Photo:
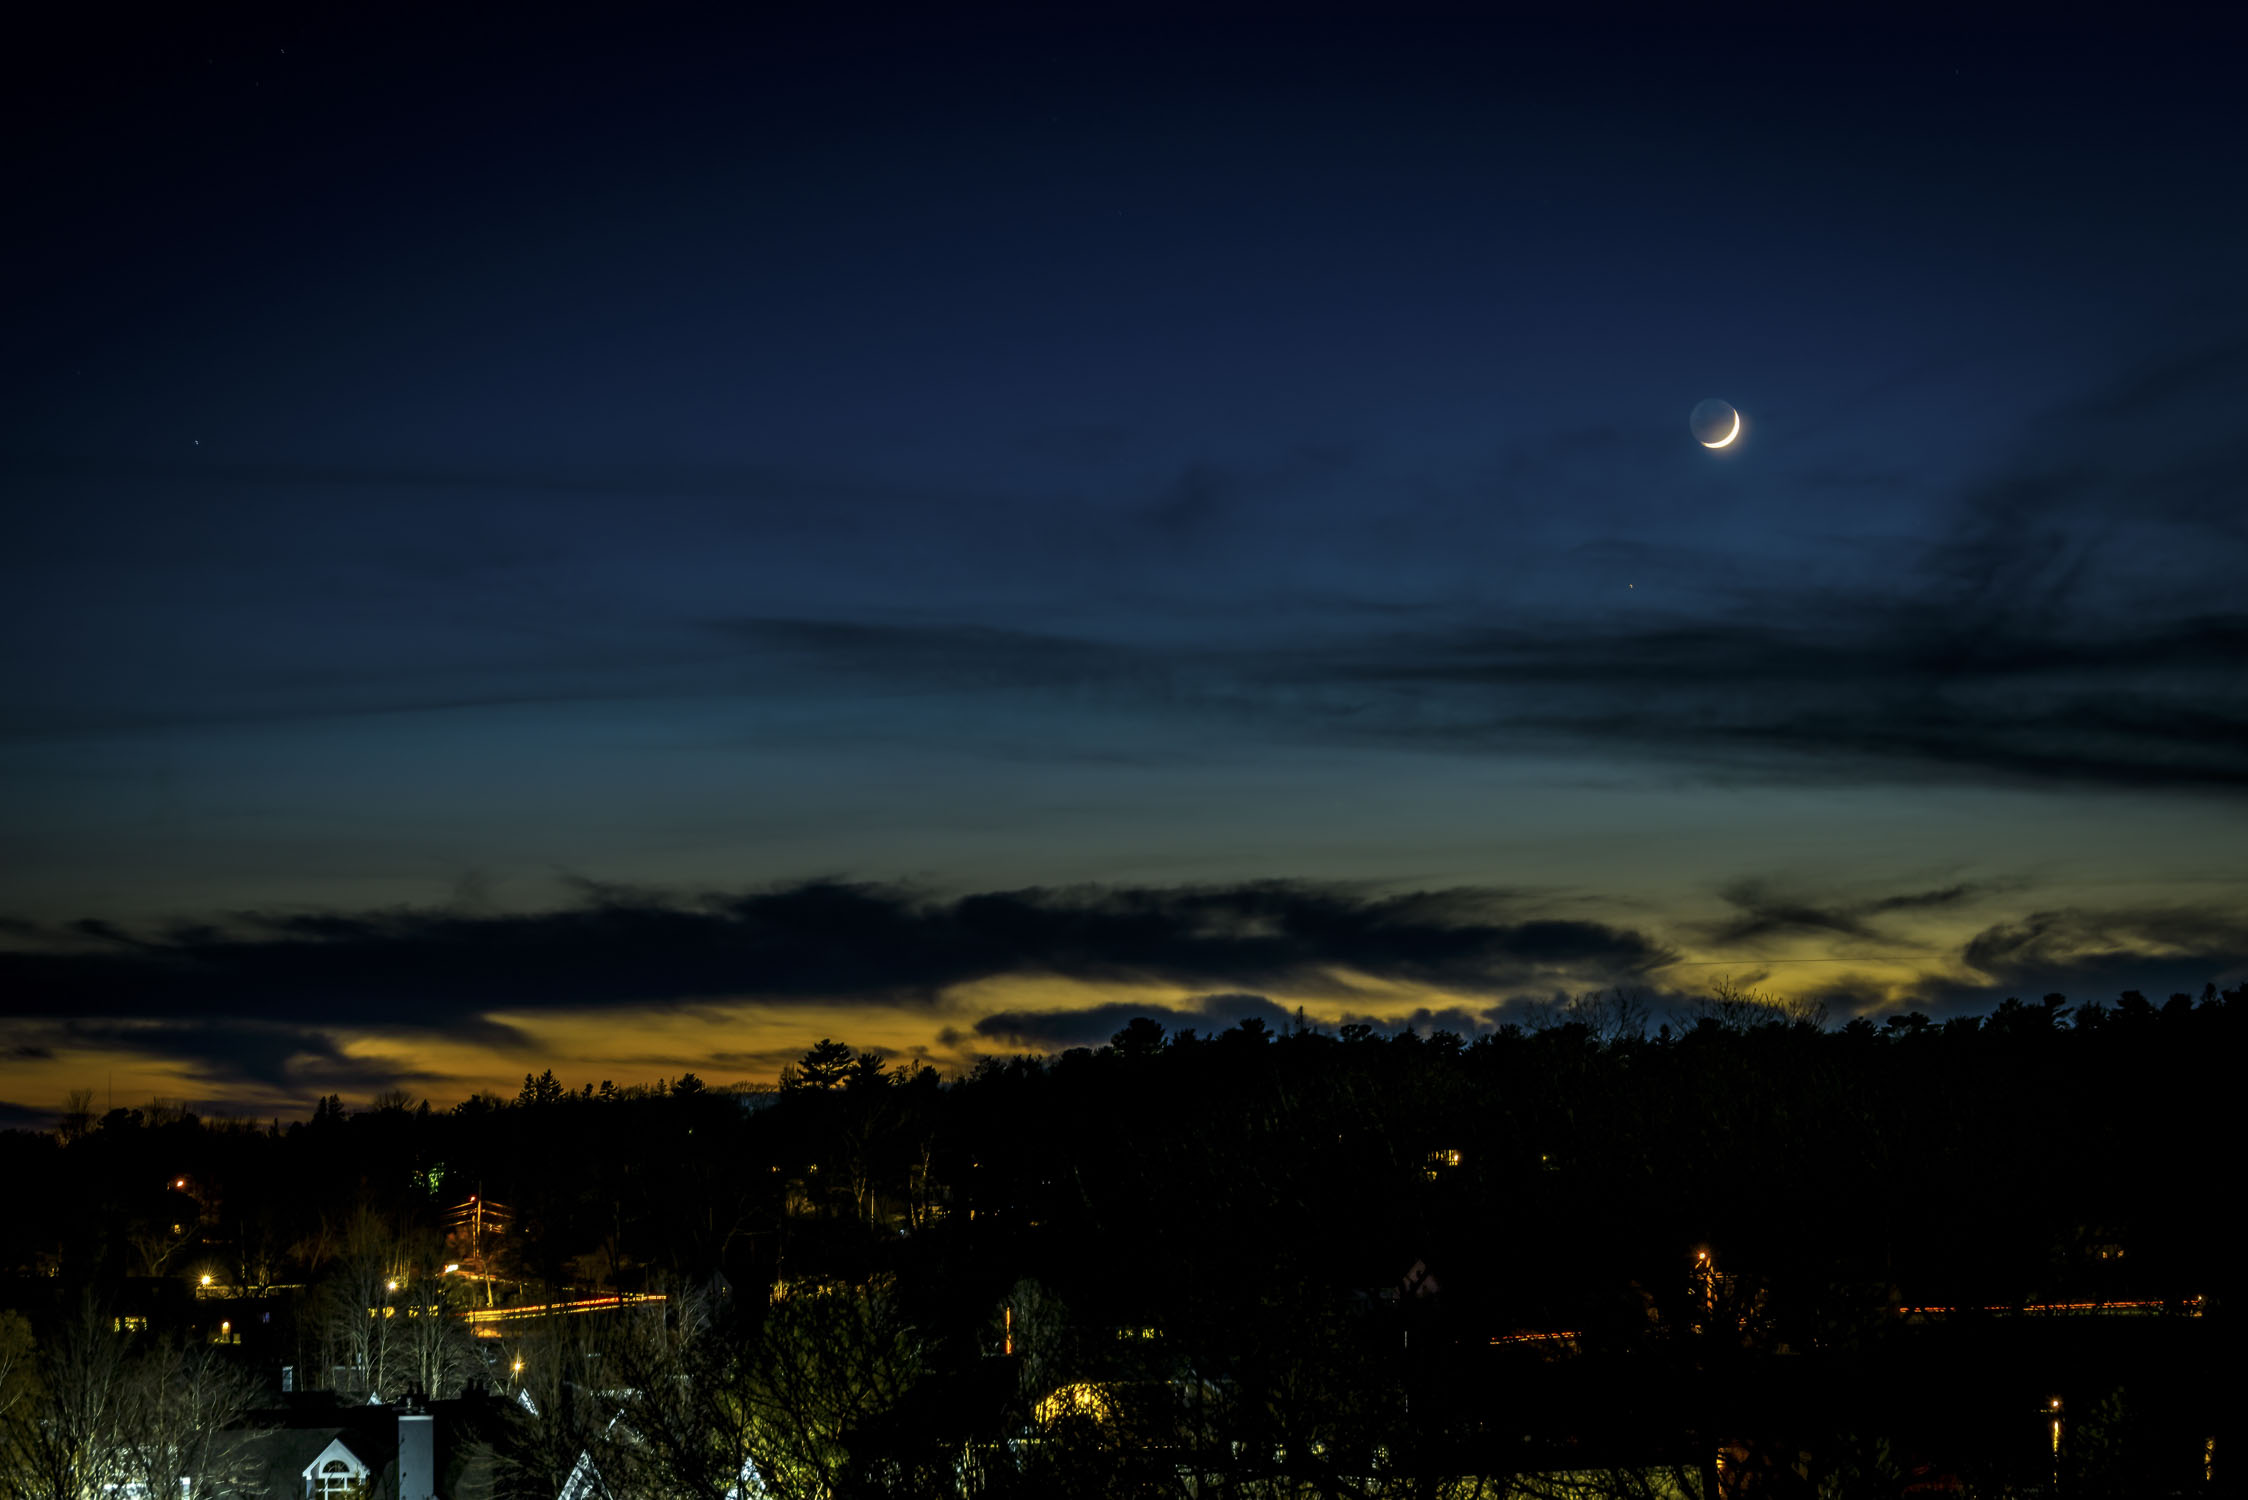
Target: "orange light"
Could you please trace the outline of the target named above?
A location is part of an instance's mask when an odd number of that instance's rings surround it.
[[[211,1273],[204,1273],[199,1277],[200,1285],[207,1287],[213,1284],[213,1277]]]
[[[649,1303],[663,1303],[666,1299],[663,1294],[619,1294],[573,1301],[501,1308],[467,1309],[462,1315],[471,1326],[510,1321],[556,1313],[567,1314],[581,1314]]]

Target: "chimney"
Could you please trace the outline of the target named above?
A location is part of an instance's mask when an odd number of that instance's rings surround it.
[[[417,1404],[401,1408],[398,1420],[398,1500],[435,1500],[435,1477],[433,1417]]]

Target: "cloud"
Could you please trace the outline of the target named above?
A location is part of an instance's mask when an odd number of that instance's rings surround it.
[[[1424,1006],[1402,1014],[1365,1014],[1345,1012],[1340,1024],[1365,1023],[1384,1033],[1399,1033],[1409,1029],[1423,1034],[1441,1031],[1470,1037],[1506,1024],[1539,1023],[1561,1003],[1556,997],[1533,998],[1514,996],[1482,1011],[1471,1011],[1457,1007],[1433,1009]]]
[[[1990,978],[1994,992],[2062,992],[2081,999],[2106,999],[2128,987],[2159,996],[2178,991],[2198,992],[2205,983],[2233,980],[2248,972],[2248,921],[2237,912],[2187,908],[2171,910],[2065,908],[2038,912],[1984,929],[1966,944],[1962,956],[1969,966]]]
[[[1652,760],[1711,775],[1864,780],[1928,778],[2196,792],[2248,790],[2248,706],[2238,663],[2248,659],[2248,611],[2166,611],[2127,620],[2058,608],[2076,578],[2065,570],[2048,585],[2023,590],[2005,609],[1962,603],[1942,592],[1911,600],[1829,590],[1815,598],[1761,591],[1727,614],[1632,624],[1450,622],[1301,646],[1161,647],[962,626],[754,620],[720,626],[746,643],[817,665],[824,674],[939,691],[1062,697],[1082,708],[1087,690],[1109,705],[1163,717],[1192,716],[1286,739],[1478,753],[1584,752]]]
[[[228,1020],[173,1022],[95,1020],[66,1022],[62,1033],[70,1046],[94,1050],[116,1050],[159,1056],[188,1063],[205,1076],[230,1085],[244,1083],[284,1088],[310,1086],[373,1093],[423,1075],[348,1054],[336,1036],[319,1028],[270,1024],[244,1024]]]
[[[1042,1051],[1105,1044],[1133,1019],[1143,1017],[1156,1021],[1172,1034],[1190,1029],[1206,1034],[1227,1030],[1247,1019],[1256,1018],[1277,1031],[1288,1024],[1293,1014],[1264,996],[1246,993],[1206,995],[1172,1006],[1137,1003],[1114,1003],[1072,1010],[1007,1011],[981,1017],[971,1027],[974,1037],[1010,1048]]]
[[[1483,753],[1582,751],[1654,761],[1718,779],[1928,780],[2232,794],[2248,789],[2248,613],[2233,603],[2230,576],[2248,533],[2238,489],[2248,445],[2225,416],[2248,398],[2248,338],[2177,351],[2055,407],[2024,430],[2015,456],[1936,500],[1918,540],[1875,532],[1804,554],[1802,538],[1681,543],[1594,536],[1550,564],[1616,578],[1667,573],[1692,583],[1624,611],[1545,594],[1468,606],[1426,574],[1393,580],[1417,606],[1388,621],[1302,595],[1198,598],[1101,640],[929,620],[833,624],[765,619],[724,626],[742,639],[865,680],[1083,701],[1082,692],[1153,717],[1212,720],[1286,739]],[[1167,504],[1182,515],[1204,516],[1219,469],[1191,468]],[[1612,458],[1617,434],[1585,433],[1550,458],[1565,466]]]
[[[2238,663],[2248,651],[2248,613],[2036,635],[1994,627],[1974,635],[1949,627],[1932,611],[1868,605],[1853,613],[1829,599],[1822,623],[1782,627],[1745,620],[1718,620],[1627,631],[1569,633],[1463,629],[1384,641],[1350,657],[1303,664],[1302,677],[1329,690],[1332,730],[1464,749],[1580,745],[1720,769],[1875,777],[1945,771],[1969,778],[2201,791],[2248,789],[2248,703],[2238,693]]]
[[[57,1111],[51,1107],[44,1108],[24,1105],[0,1099],[0,1130],[44,1131],[54,1124]]]
[[[1986,1013],[2003,999],[2062,994],[2077,1003],[2110,1002],[2129,989],[2159,1001],[2175,993],[2198,995],[2211,982],[2225,989],[2248,978],[2248,923],[2235,912],[2189,907],[2162,910],[2066,908],[2041,910],[1985,926],[1960,946],[1955,961],[1911,980],[1844,975],[1804,998],[1824,1002],[1833,1016],[1876,1015],[1919,1009],[1941,1017]]]
[[[743,618],[709,622],[708,630],[764,654],[816,664],[824,677],[839,673],[885,681],[909,679],[919,688],[1032,690],[1102,680],[1128,680],[1171,671],[1178,664],[1170,654],[1042,632],[952,623],[917,624],[772,618]]]
[[[1483,476],[1377,469],[1350,449],[1273,449],[1263,461],[1187,459],[1132,505],[1058,503],[1043,493],[955,492],[747,467],[518,471],[244,468],[224,481],[256,491],[273,540],[254,577],[306,579],[302,640],[276,639],[263,612],[212,610],[208,575],[175,562],[198,537],[153,531],[132,608],[166,625],[132,633],[130,653],[27,661],[0,711],[0,737],[122,732],[382,713],[663,712],[788,703],[805,712],[770,717],[808,735],[842,712],[854,737],[1002,739],[1008,754],[1078,755],[1090,711],[1144,725],[1148,742],[1207,743],[1211,727],[1294,744],[1624,757],[1715,779],[1928,780],[2233,793],[2248,789],[2248,621],[2229,582],[2248,532],[2238,493],[2248,442],[2228,416],[2248,400],[2248,339],[2187,347],[2092,388],[2025,425],[2007,461],[1846,537],[1716,525],[1697,534],[1660,520],[1678,509],[1660,460],[1678,441],[1642,427],[1566,430]],[[36,633],[79,618],[113,568],[117,527],[97,505],[42,508],[69,540],[22,553],[23,628]],[[380,563],[292,523],[302,494],[345,482],[425,496]],[[1583,527],[1530,528],[1512,495],[1584,492],[1608,507]],[[761,614],[739,615],[744,575],[701,561],[755,535]],[[1498,554],[1511,583],[1466,585],[1459,560]],[[1271,565],[1240,572],[1233,532],[1278,548]],[[1047,717],[992,734],[991,699]],[[629,536],[607,524],[615,495],[640,496]],[[1358,522],[1374,514],[1385,537],[1410,521],[1411,545],[1370,542]],[[1635,577],[1642,592],[1623,610],[1606,585]],[[1801,506],[1833,527],[1864,509]],[[1825,492],[1805,469],[1768,482]],[[339,582],[326,570],[336,555],[359,557]],[[976,711],[944,715],[947,694]],[[322,567],[283,565],[314,550]],[[472,491],[480,505],[435,507]]]
[[[1626,928],[1513,913],[1499,893],[1469,888],[1395,894],[1297,882],[1162,888],[1034,888],[939,899],[892,887],[817,882],[681,899],[594,886],[576,907],[527,915],[444,909],[302,914],[248,913],[144,936],[104,928],[95,942],[0,953],[0,1016],[90,1017],[183,1027],[184,1045],[208,1051],[197,1028],[224,1018],[246,1028],[223,1038],[266,1074],[286,1071],[292,1058],[334,1059],[303,1026],[310,1015],[323,1027],[493,1029],[482,1017],[636,1005],[683,1006],[715,998],[854,1001],[927,1008],[952,985],[1011,974],[1162,983],[1186,989],[1351,991],[1347,974],[1465,994],[1600,985],[1649,971],[1672,956],[1659,942]],[[503,1047],[515,1038],[502,1027],[486,1039]]]
[[[235,1101],[317,1091],[368,1094],[436,1079],[440,1076],[384,1057],[354,1054],[340,1031],[324,1026],[216,1016],[196,1019],[18,1017],[11,1022],[20,1039],[4,1054],[9,1061],[46,1063],[62,1057],[92,1053],[152,1058],[184,1066],[213,1091]],[[458,1027],[447,1029],[447,1039],[476,1041],[498,1033],[528,1047],[519,1033],[470,1016]]]
[[[1892,913],[1931,911],[1962,904],[1978,892],[1967,883],[1850,902],[1820,902],[1794,892],[1782,892],[1773,881],[1752,877],[1733,882],[1721,891],[1722,898],[1735,909],[1732,916],[1704,927],[1708,940],[1718,946],[1752,946],[1766,939],[1812,934],[1871,942],[1889,942],[1892,936],[1875,925],[1871,919]]]

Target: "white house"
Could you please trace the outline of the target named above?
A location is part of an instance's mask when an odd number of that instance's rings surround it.
[[[438,1428],[454,1403],[442,1403],[437,1411],[418,1404],[395,1406],[321,1407],[306,1405],[252,1415],[249,1442],[258,1455],[263,1478],[254,1492],[266,1500],[450,1500],[442,1491]],[[463,1460],[454,1439],[455,1467]]]

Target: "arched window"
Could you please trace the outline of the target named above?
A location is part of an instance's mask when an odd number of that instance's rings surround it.
[[[363,1494],[363,1488],[347,1463],[340,1459],[332,1459],[322,1466],[315,1477],[312,1489],[313,1500],[348,1500]]]

